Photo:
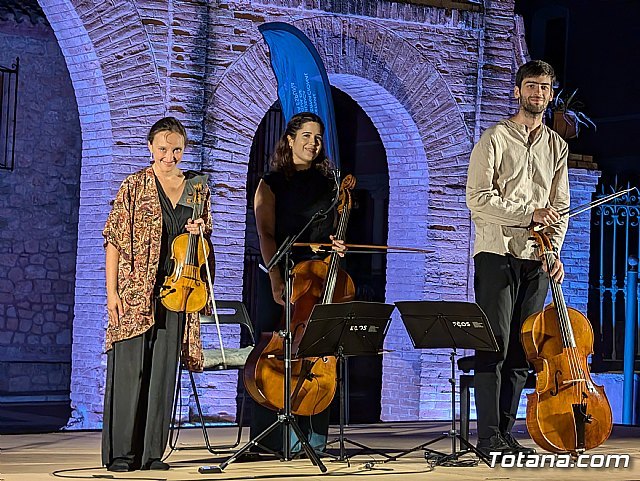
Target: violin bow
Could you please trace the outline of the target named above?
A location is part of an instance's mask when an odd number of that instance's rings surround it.
[[[348,248],[370,249],[393,250],[420,253],[433,253],[436,251],[418,248],[395,246],[378,245],[358,244],[345,244],[343,245]],[[293,247],[310,247],[315,252],[319,252],[321,247],[331,247],[334,245],[330,243],[294,243]]]
[[[223,366],[227,367],[226,359],[218,315],[217,307],[215,299],[211,273],[205,246],[205,241],[203,228],[201,224],[199,224],[199,234],[201,242],[203,256],[205,259],[205,264],[211,304],[216,326]],[[193,199],[193,205],[194,213],[197,213],[197,218],[201,216],[203,210],[202,187],[199,183],[194,186]],[[210,249],[214,249],[212,245]]]
[[[199,225],[199,230],[203,254],[205,258],[205,263],[207,275],[207,280],[209,288],[211,303],[215,321],[217,333],[219,341],[220,349],[223,365],[226,369],[227,366],[225,353],[222,339],[220,326],[214,292],[209,264],[205,247],[205,240],[202,225]]]
[[[212,309],[213,310],[217,333],[219,341],[221,355],[224,368],[227,366],[225,353],[222,339],[220,326],[212,281],[212,278],[205,245],[204,231],[202,225],[199,225],[199,234],[201,242],[203,256],[205,259],[205,265]],[[194,213],[197,213],[197,218],[201,216],[204,208],[204,203],[202,197],[202,193],[203,189],[202,185],[199,183],[193,186],[192,199]]]
[[[568,219],[599,206],[614,199],[635,190],[639,190],[635,187],[631,187],[626,189],[618,191],[594,201],[558,212],[561,217],[559,220],[547,226],[539,225],[534,226],[533,230],[537,232],[547,227],[553,226],[559,223],[565,219]]]

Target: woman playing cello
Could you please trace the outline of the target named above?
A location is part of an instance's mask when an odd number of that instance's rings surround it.
[[[319,117],[312,113],[299,113],[291,118],[273,153],[270,164],[271,169],[259,183],[254,200],[254,206],[261,253],[265,263],[271,259],[279,246],[288,236],[297,234],[317,210],[329,208],[334,197],[336,186],[330,171],[330,162],[325,153],[323,142],[324,125]],[[268,275],[260,272],[256,326],[259,333],[278,330],[282,314],[284,284],[282,267],[275,267]],[[327,408],[324,412],[309,417],[297,416],[297,422],[314,449],[322,451],[325,447],[329,421],[329,413]],[[334,227],[334,211],[317,221],[300,237],[299,242],[326,242],[332,239],[331,233]],[[276,413],[256,403],[252,418],[251,439],[275,421]],[[277,452],[282,451],[282,431],[275,430],[260,442],[264,447]],[[293,259],[296,263],[309,258],[309,254],[293,251]],[[345,249],[341,241],[333,240],[334,248],[340,252]],[[300,450],[293,442],[294,451]]]

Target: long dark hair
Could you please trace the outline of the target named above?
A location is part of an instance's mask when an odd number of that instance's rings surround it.
[[[288,123],[284,132],[278,142],[270,159],[270,166],[271,170],[283,172],[286,177],[291,177],[296,170],[294,164],[292,150],[289,144],[288,136],[295,138],[297,133],[306,122],[314,122],[319,124],[321,128],[321,134],[324,135],[325,128],[324,124],[319,116],[310,112],[301,112],[293,116]],[[331,161],[327,158],[323,139],[320,150],[312,163],[312,167],[320,171],[328,177],[333,166]]]

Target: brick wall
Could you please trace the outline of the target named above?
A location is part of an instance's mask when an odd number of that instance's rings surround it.
[[[367,20],[353,18],[346,22],[338,17],[310,16],[292,22],[309,36],[323,58],[332,82],[357,101],[377,127],[387,153],[390,181],[390,211],[389,244],[432,246],[438,252],[429,259],[423,257],[388,256],[387,300],[433,298],[455,295],[466,297],[468,236],[469,223],[464,201],[465,164],[472,145],[464,114],[452,94],[446,81],[427,56],[420,53],[413,44],[398,34],[406,25],[393,25],[383,28]],[[207,124],[213,128],[205,134],[206,154],[216,171],[222,167],[224,179],[229,181],[227,172],[244,174],[253,134],[265,111],[275,99],[274,82],[263,44],[255,32],[258,22],[278,19],[293,12],[265,8],[264,12],[234,12],[230,8],[219,21],[226,28],[254,32],[243,47],[243,54],[226,69],[220,79],[214,77],[207,107]],[[385,360],[384,383],[394,387],[388,396],[383,385],[383,417],[399,408],[402,419],[418,417],[420,410],[420,398],[429,396],[430,387],[426,387],[427,392],[416,391],[423,365],[428,366],[430,361],[420,361],[422,355],[413,351],[399,323],[393,322],[388,340],[396,351]],[[226,181],[223,187],[239,193],[238,198],[244,198],[244,177],[235,175],[233,185]],[[226,57],[233,54],[236,38],[228,37],[229,48],[215,54]],[[416,392],[409,404],[406,398],[398,399],[397,392]],[[238,227],[244,224],[244,212],[239,210],[234,221]],[[415,377],[407,376],[407,365],[415,367]],[[234,125],[236,129],[218,130],[218,126]],[[221,230],[223,239],[229,235]],[[466,254],[460,257],[459,248]]]
[[[491,2],[484,13],[477,5],[460,10],[382,2],[307,0],[221,1],[211,5],[203,0],[84,2],[77,0],[40,0],[58,39],[76,92],[83,140],[77,272],[72,383],[73,427],[88,428],[100,426],[104,377],[104,277],[101,230],[118,183],[127,174],[149,164],[144,135],[153,121],[169,113],[184,120],[192,143],[185,156],[185,166],[210,172],[213,192],[214,240],[217,256],[216,293],[231,298],[241,299],[246,209],[246,173],[252,139],[263,116],[276,99],[275,82],[257,26],[269,20],[293,23],[310,37],[324,60],[332,83],[359,103],[379,131],[389,162],[389,244],[424,246],[436,252],[427,256],[387,256],[387,299],[469,299],[469,259],[472,227],[464,203],[464,184],[469,153],[481,130],[513,109],[510,99],[514,69],[523,54],[521,35],[513,13],[513,0]],[[382,419],[447,418],[448,357],[443,352],[415,352],[397,318],[391,327],[386,346],[395,351],[384,358]],[[198,376],[207,396],[208,415],[225,419],[235,413],[235,373]],[[230,342],[237,344],[235,331]]]
[[[9,20],[0,22],[0,65],[9,66],[20,58],[15,156],[14,171],[0,170],[0,394],[4,402],[15,397],[43,400],[45,395],[68,393],[72,340],[71,331],[73,322],[81,144],[78,111],[64,58],[52,30],[43,24],[19,23]]]

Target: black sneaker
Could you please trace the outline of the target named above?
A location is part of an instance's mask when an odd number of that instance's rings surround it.
[[[536,449],[523,446],[513,437],[511,433],[506,433],[501,435],[504,440],[511,448],[511,449],[517,453],[522,453],[525,455],[536,454]]]
[[[484,457],[488,459],[492,457],[491,453],[499,453],[498,459],[505,455],[517,454],[500,434],[496,434],[487,439],[479,439],[475,449]]]

